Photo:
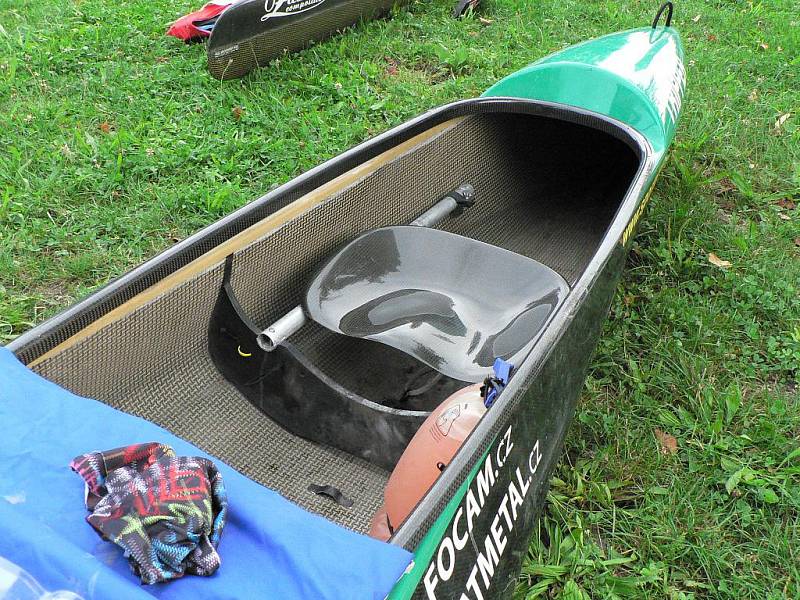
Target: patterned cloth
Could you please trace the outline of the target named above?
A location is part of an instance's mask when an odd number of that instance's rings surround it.
[[[91,512],[86,519],[103,539],[111,541],[121,547],[134,573],[140,577],[143,584],[151,584],[181,577],[186,573],[210,577],[220,566],[220,558],[216,550],[225,523],[227,500],[221,475],[210,460],[194,457],[177,457],[171,447],[155,443],[146,443],[100,452],[92,452],[76,457],[69,465],[86,482],[86,506]]]

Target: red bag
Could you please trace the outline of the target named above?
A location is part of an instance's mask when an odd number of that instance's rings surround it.
[[[210,37],[214,24],[217,18],[232,2],[221,3],[209,2],[199,10],[186,15],[175,21],[170,27],[166,33],[170,35],[188,42],[193,41],[198,41],[203,38]]]

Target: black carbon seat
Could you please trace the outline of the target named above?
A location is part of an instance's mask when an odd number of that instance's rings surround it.
[[[532,259],[473,239],[426,227],[396,226],[370,231],[355,239],[333,256],[312,280],[305,298],[305,310],[310,318],[331,330],[350,336],[375,340],[404,351],[449,377],[466,382],[478,382],[490,374],[496,357],[518,364],[530,350],[551,316],[569,292],[568,284],[552,269]]]

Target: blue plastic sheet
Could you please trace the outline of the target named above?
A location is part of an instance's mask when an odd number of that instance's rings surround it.
[[[373,599],[384,599],[413,557],[407,551],[350,531],[306,511],[156,425],[93,400],[81,398],[36,375],[19,362],[8,349],[0,349],[0,555],[29,571],[47,589],[68,589],[88,598],[180,598]],[[229,498],[229,515],[219,548],[223,565],[213,577],[188,576],[163,584],[141,587],[117,545],[102,541],[85,520],[83,481],[67,467],[71,459],[81,453],[154,440],[172,446],[179,455],[203,456],[214,460],[223,475]]]

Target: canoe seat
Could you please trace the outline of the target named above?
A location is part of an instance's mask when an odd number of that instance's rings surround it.
[[[451,378],[467,382],[481,381],[490,373],[495,359],[499,357],[517,365],[528,353],[551,316],[570,290],[562,277],[550,268],[532,259],[479,241],[436,229],[412,226],[393,226],[370,231],[353,240],[331,258],[312,280],[305,298],[305,309],[312,319],[331,330],[345,335],[378,341],[403,351]]]

